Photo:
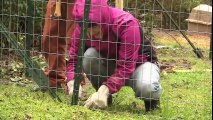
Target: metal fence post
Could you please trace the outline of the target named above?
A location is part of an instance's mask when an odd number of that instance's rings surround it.
[[[212,27],[211,27],[210,40],[210,48],[209,57],[211,61],[212,59]]]
[[[27,21],[26,25],[27,23],[26,30],[26,35],[25,44],[26,52],[30,57],[30,52],[31,46],[33,42],[32,43],[33,39],[32,35],[33,33],[33,25],[32,27],[33,23],[33,18],[32,20],[33,15],[34,5],[32,4],[32,0],[27,0],[27,12],[26,23]]]
[[[82,77],[81,72],[82,74],[82,58],[84,53],[83,53],[85,48],[85,44],[86,36],[88,25],[88,21],[90,8],[91,0],[86,0],[84,8],[84,17],[82,23],[83,21],[83,27],[81,27],[80,45],[80,48],[78,52],[78,60],[77,65],[75,71],[75,77],[74,86],[72,100],[71,104],[73,105],[77,105],[78,103],[78,97],[79,87]]]
[[[200,49],[196,48],[194,45],[186,35],[183,31],[181,31],[180,27],[175,21],[172,17],[172,16],[167,13],[169,12],[165,12],[167,16],[171,19],[172,22],[179,31],[180,29],[179,33],[180,32],[190,45],[193,49],[193,51],[197,56],[199,58],[204,58],[204,57]],[[163,11],[167,11],[164,7],[160,2],[159,0],[155,0],[157,4],[161,7]]]

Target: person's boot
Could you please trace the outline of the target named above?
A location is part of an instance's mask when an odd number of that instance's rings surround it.
[[[147,100],[149,101],[144,101],[145,105],[145,109],[147,113],[148,112],[156,109],[160,109],[160,100]]]
[[[107,102],[109,107],[110,105],[111,107],[112,103],[113,99],[112,101],[112,97],[111,93],[108,97]]]

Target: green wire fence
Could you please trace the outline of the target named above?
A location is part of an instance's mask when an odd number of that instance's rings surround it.
[[[62,101],[57,95],[54,89],[52,89],[48,88],[48,79],[37,62],[33,61],[30,55],[31,44],[33,43],[33,33],[32,29],[34,12],[32,11],[35,9],[33,4],[33,0],[27,0],[27,13],[25,17],[26,17],[26,33],[28,34],[25,34],[26,39],[25,44],[26,46],[23,48],[19,45],[14,34],[10,32],[8,28],[2,23],[0,23],[0,29],[1,33],[7,40],[16,50],[16,51],[19,56],[24,62],[27,69],[27,71],[39,87],[43,88],[47,88],[51,97],[61,102]],[[80,39],[81,39],[79,52],[78,53],[78,63],[76,67],[75,76],[75,78],[73,94],[71,102],[72,105],[77,105],[78,103],[78,93],[79,89],[80,81],[82,78],[81,71],[82,73],[82,60],[83,52],[85,48],[85,44],[86,36],[88,25],[88,20],[91,0],[85,0],[85,5],[83,22],[83,26],[81,29],[81,35]],[[180,30],[180,27],[170,15],[166,12],[166,14],[170,19],[175,26],[185,38],[191,46],[192,47],[194,52],[197,56],[199,58],[203,58],[203,56],[200,50],[201,49],[196,48],[186,35],[185,33]],[[164,7],[158,0],[154,0],[154,4],[155,3],[160,6],[163,11],[167,11]],[[211,60],[212,58],[212,39],[211,37],[210,50],[210,54],[209,56]],[[212,32],[211,35],[212,37]]]

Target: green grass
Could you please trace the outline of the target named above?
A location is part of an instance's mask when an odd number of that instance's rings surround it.
[[[132,89],[128,87],[123,87],[121,91],[113,95],[113,105],[106,110],[89,110],[83,107],[83,101],[80,102],[79,106],[70,106],[70,98],[64,94],[60,89],[58,92],[59,96],[61,97],[63,101],[62,103],[56,102],[46,93],[38,92],[31,92],[31,89],[36,86],[31,83],[26,86],[19,86],[14,82],[7,84],[0,84],[0,119],[4,120],[19,119],[31,119],[35,120],[40,119],[47,119],[56,120],[60,119],[64,120],[68,119],[85,120],[93,120],[95,119],[100,120],[104,119],[125,120],[133,119],[137,120],[151,120],[165,119],[172,120],[206,120],[211,119],[212,115],[212,86],[212,76],[211,72],[201,70],[207,69],[211,69],[211,62],[207,60],[199,60],[196,58],[189,58],[186,63],[191,65],[191,69],[196,69],[201,71],[181,72],[173,72],[161,75],[161,79],[163,88],[164,88],[163,95],[161,99],[161,110],[157,110],[150,113],[146,113],[144,108],[144,104],[141,100],[134,98],[134,93]],[[88,89],[88,95],[95,91],[90,87]],[[168,62],[175,62],[171,59],[162,59],[160,59]],[[177,63],[181,63],[181,58],[176,60]],[[186,60],[184,59],[182,62]],[[176,64],[177,66],[180,64]]]
[[[57,91],[58,95],[62,98],[63,102],[61,103],[54,101],[47,93],[37,92],[31,92],[31,89],[36,85],[23,78],[26,84],[22,85],[16,83],[21,82],[20,78],[15,81],[11,82],[11,78],[15,78],[21,74],[16,72],[23,72],[24,68],[17,68],[17,71],[12,71],[14,68],[7,70],[4,69],[0,70],[0,120],[9,120],[13,119],[18,120],[18,119],[23,120],[23,119],[32,120],[87,120],[136,120],[212,120],[212,72],[211,74],[212,66],[212,61],[208,60],[207,57],[204,59],[198,59],[193,52],[188,49],[186,50],[182,49],[160,49],[158,51],[159,61],[162,63],[166,63],[172,66],[171,70],[163,69],[161,76],[161,82],[164,90],[161,99],[161,110],[157,110],[149,113],[145,113],[144,102],[134,97],[134,93],[132,89],[128,87],[123,87],[120,92],[113,95],[113,105],[105,110],[89,110],[83,107],[83,101],[80,101],[78,106],[70,106],[70,100],[71,98],[65,95],[62,90]],[[94,90],[90,85],[88,88],[88,95],[92,94]],[[207,51],[203,55],[208,56]]]
[[[133,114],[130,112],[120,112],[114,113],[116,112],[110,112],[110,110],[98,110],[94,111],[86,109],[81,106],[70,106],[69,101],[67,100],[62,103],[56,102],[55,102],[51,99],[47,93],[37,92],[30,92],[31,87],[30,86],[26,87],[22,87],[15,85],[10,85],[1,85],[0,100],[0,119],[4,119],[2,120],[9,119],[7,120],[16,119],[23,119],[29,117],[31,117],[36,120],[39,119],[49,119],[54,120],[63,119],[61,120],[70,119],[82,120],[89,119],[93,120],[110,119],[131,119],[129,118],[136,119],[148,119],[157,118],[154,116],[147,116],[143,114],[139,115],[140,114]],[[64,96],[62,94],[61,96],[62,98]],[[68,97],[64,97],[65,98],[69,99]]]

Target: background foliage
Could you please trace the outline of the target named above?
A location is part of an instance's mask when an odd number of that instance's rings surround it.
[[[171,15],[181,27],[184,31],[187,27],[187,23],[185,21],[188,17],[191,10],[193,8],[200,4],[207,4],[211,5],[211,1],[209,0],[159,0],[168,11],[162,11],[162,10],[159,6],[155,4],[156,0],[125,0],[125,10],[130,12],[137,17],[140,21],[150,32],[152,28],[155,28],[174,29],[175,27],[171,24],[170,19],[165,16],[163,12],[169,12]],[[24,44],[25,36],[27,33],[26,29],[27,21],[27,9],[28,5],[27,4],[27,0],[0,0],[0,10],[1,8],[0,15],[0,22],[7,26],[10,31],[16,34],[17,34],[17,40],[18,40],[20,44]],[[33,17],[33,23],[32,27],[33,31],[33,35],[41,35],[43,26],[43,19],[45,12],[46,5],[46,1],[42,0],[32,0],[32,4],[34,9],[32,9],[33,13],[31,17]],[[9,44],[4,40],[0,43],[0,47],[9,48]],[[4,37],[0,34],[1,35],[1,39]]]
[[[32,5],[30,9],[31,9],[32,14],[31,16],[27,16],[29,4],[28,6],[27,3],[30,0],[0,0],[0,22],[4,24],[8,29],[10,31],[7,31],[15,34],[20,45],[24,46],[25,40],[25,38],[28,33],[26,30],[27,23],[27,19],[31,17],[32,18],[31,20],[32,24],[30,24],[33,32],[33,37],[35,38],[39,35],[41,35],[42,31],[44,13],[45,13],[46,2],[41,0],[32,0],[31,3]],[[10,46],[8,42],[7,42],[2,34],[0,34],[1,41],[0,46],[2,48],[9,48]]]
[[[175,28],[171,23],[169,18],[165,16],[164,15],[165,12],[168,12],[176,21],[180,26],[182,30],[185,30],[187,28],[187,24],[185,21],[185,19],[187,19],[192,9],[200,4],[206,4],[211,5],[211,0],[159,0],[163,6],[164,6],[167,11],[164,11],[157,5],[155,0],[127,0],[125,3],[125,8],[132,13],[147,27],[156,28],[173,29]]]

